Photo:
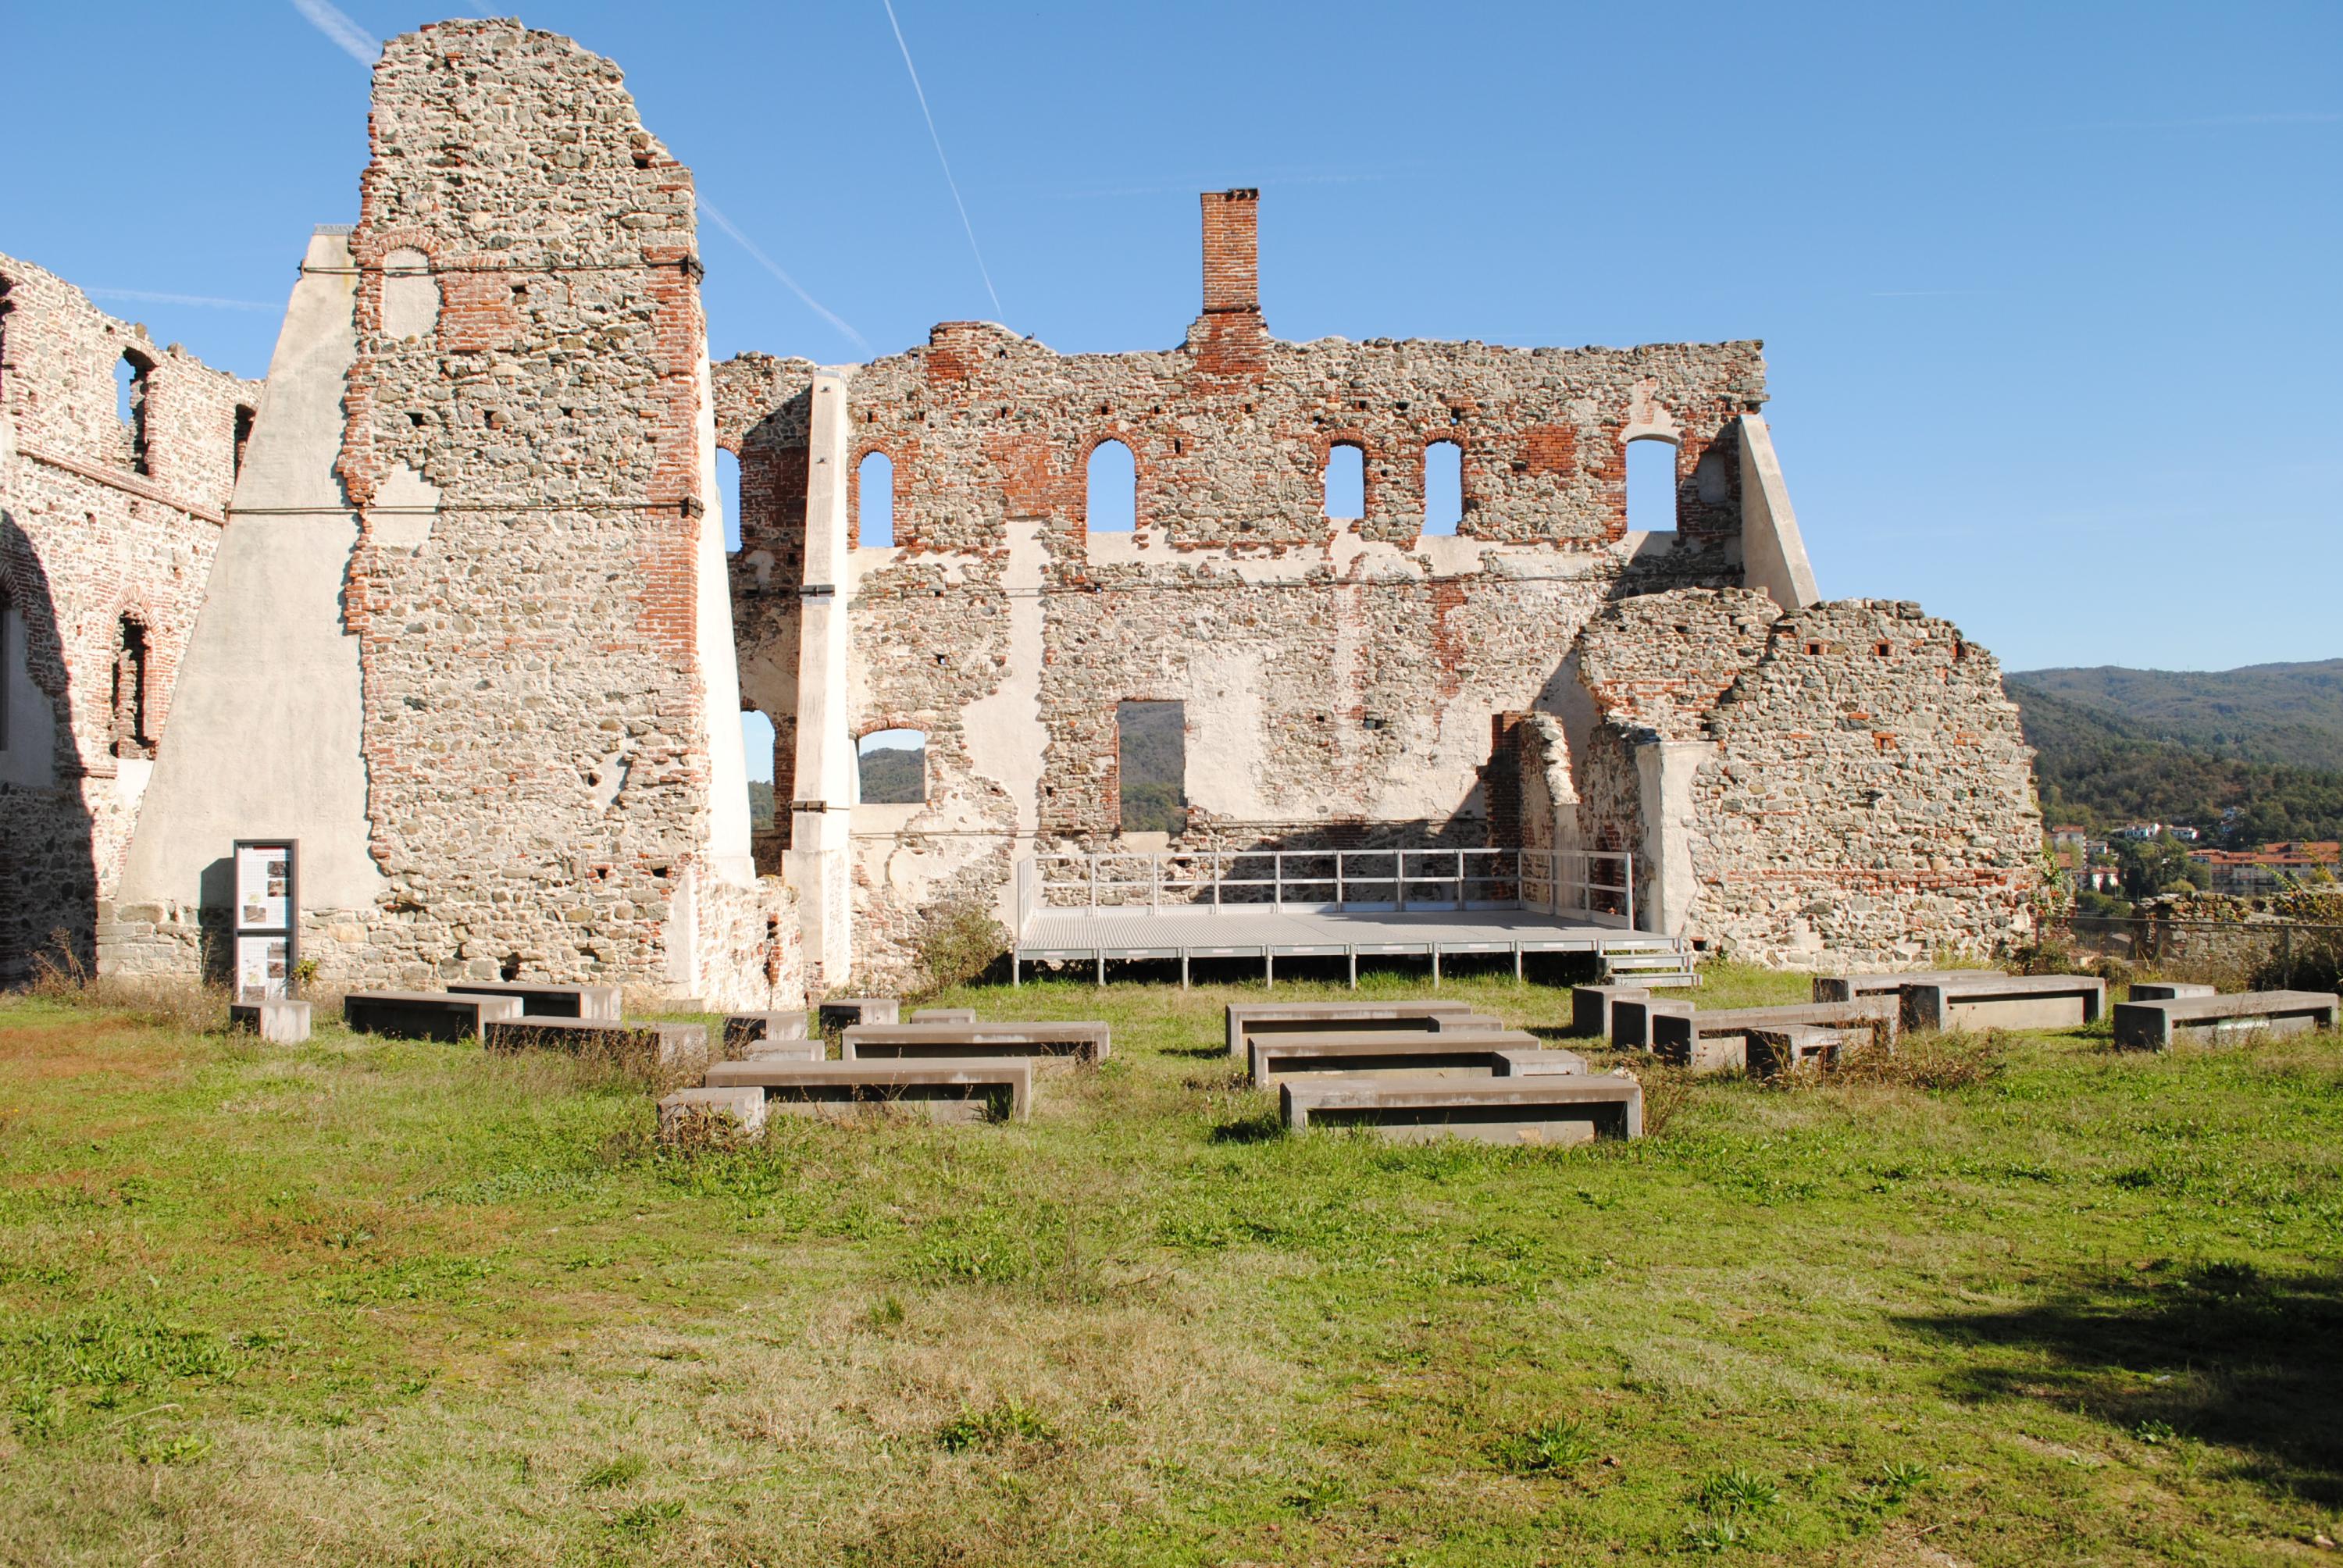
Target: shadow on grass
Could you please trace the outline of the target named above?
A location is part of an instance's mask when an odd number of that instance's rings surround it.
[[[2258,1479],[2328,1506],[2343,1502],[2343,1273],[2265,1276],[2246,1264],[2212,1262],[2176,1275],[2123,1277],[2012,1312],[1904,1319],[1902,1324],[1979,1351],[1978,1356],[1943,1382],[1948,1395],[1974,1402],[2015,1398],[2047,1399],[2086,1411],[2147,1442],[2172,1434],[2222,1444],[2259,1456]],[[2015,1353],[1996,1362],[1993,1350]]]
[[[1212,1128],[1209,1135],[1211,1141],[1216,1144],[1254,1144],[1276,1141],[1286,1136],[1286,1130],[1279,1114],[1274,1111],[1265,1111],[1223,1122]]]

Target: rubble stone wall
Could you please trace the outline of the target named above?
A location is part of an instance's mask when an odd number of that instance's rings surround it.
[[[111,898],[152,758],[168,719],[181,656],[202,598],[258,386],[205,366],[176,344],[156,347],[142,327],[98,311],[80,290],[32,264],[0,255],[0,580],[8,606],[7,646],[0,648],[5,737],[0,758],[0,981],[21,980],[42,953],[94,969],[101,903]],[[120,417],[116,368],[127,355],[146,368],[134,394],[134,422]],[[124,658],[124,623],[135,624],[141,657]]]

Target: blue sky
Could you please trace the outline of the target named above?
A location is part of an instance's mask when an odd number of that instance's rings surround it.
[[[1198,306],[1197,190],[1262,186],[1264,311],[1281,337],[1433,337],[1528,345],[1765,338],[1776,439],[1825,593],[1916,598],[2019,668],[2101,662],[2193,668],[2343,656],[2337,589],[2343,463],[2333,380],[2343,349],[2343,5],[1623,6],[1332,4],[895,5],[983,260],[980,270],[881,0],[731,7],[537,0],[521,14],[618,60],[650,127],[699,175],[701,192],[772,265],[712,226],[702,232],[714,345],[850,361],[920,343],[934,320],[995,316],[1064,351],[1175,344]],[[103,305],[230,369],[260,374],[308,226],[353,218],[365,145],[367,71],[293,0],[11,8],[0,246],[98,291]],[[403,4],[341,0],[355,30],[376,39],[446,13]]]

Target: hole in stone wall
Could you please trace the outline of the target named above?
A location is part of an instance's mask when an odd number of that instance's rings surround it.
[[[232,478],[240,477],[256,417],[256,411],[249,406],[236,405],[234,410],[232,447]]]
[[[1087,469],[1086,527],[1090,532],[1135,532],[1136,489],[1135,459],[1131,448],[1119,440],[1110,439],[1100,442],[1090,454]]]
[[[737,552],[742,548],[740,500],[740,465],[737,455],[729,449],[719,447],[716,457],[718,501],[723,510],[726,547],[728,552]]]
[[[1676,529],[1676,449],[1673,443],[1655,437],[1644,437],[1628,442],[1625,453],[1627,508],[1627,528],[1634,532],[1665,532]]]
[[[873,451],[865,456],[858,468],[857,542],[862,548],[890,547],[894,544],[894,464],[886,452]]]
[[[1364,514],[1364,461],[1363,449],[1354,444],[1337,444],[1330,448],[1323,476],[1323,515],[1332,520],[1361,519]]]
[[[125,616],[118,622],[117,647],[112,674],[111,699],[114,725],[114,754],[118,758],[151,758],[153,745],[147,726],[147,689],[148,648],[146,628],[132,617]]]
[[[1449,441],[1436,441],[1426,447],[1424,457],[1424,495],[1425,517],[1423,532],[1427,537],[1454,536],[1462,518],[1461,445]]]
[[[777,822],[777,806],[774,790],[776,729],[769,718],[754,709],[745,709],[740,718],[748,784],[751,831],[770,830]]]
[[[9,279],[0,276],[0,396],[5,396],[6,388],[6,377],[5,363],[7,356],[6,347],[9,315],[14,307],[9,297],[12,285]]]
[[[861,803],[866,804],[918,804],[927,799],[926,737],[923,731],[896,729],[875,731],[861,738],[857,746]]]
[[[128,432],[132,472],[143,475],[148,473],[148,400],[150,363],[131,351],[125,351],[115,367],[117,399],[117,417]]]
[[[1180,833],[1186,822],[1184,732],[1184,704],[1179,701],[1133,700],[1119,703],[1117,710],[1121,831]]]

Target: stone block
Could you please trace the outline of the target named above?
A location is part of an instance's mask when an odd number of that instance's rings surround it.
[[[521,1016],[618,1021],[623,1014],[623,990],[617,986],[491,980],[449,980],[446,989],[452,993],[509,996],[521,1000]]]
[[[1609,1040],[1614,1030],[1613,1006],[1617,999],[1648,1000],[1651,994],[1648,987],[1626,984],[1579,985],[1573,988],[1573,1016],[1571,1032],[1575,1036]]]
[[[1689,1017],[1696,1010],[1693,1001],[1676,999],[1661,1000],[1646,997],[1618,997],[1612,1000],[1612,1043],[1616,1049],[1651,1050],[1654,1018],[1659,1016]]]
[[[1818,1003],[1844,1001],[1868,995],[1899,995],[1906,985],[1936,982],[1956,982],[1980,978],[1996,978],[2001,971],[1987,970],[1952,970],[1890,972],[1813,977],[1812,985],[1813,1000]]]
[[[733,1013],[726,1017],[721,1027],[725,1058],[736,1059],[750,1053],[750,1048],[762,1041],[802,1040],[808,1037],[807,1013],[802,1010]]]
[[[307,1000],[284,999],[234,1004],[230,1008],[230,1026],[233,1030],[257,1033],[264,1040],[278,1043],[299,1043],[311,1039],[311,1003]]]
[[[1534,1053],[1541,1044],[1536,1037],[1520,1030],[1449,1031],[1363,1030],[1324,1033],[1274,1033],[1248,1039],[1249,1069],[1255,1088],[1267,1089],[1282,1078],[1343,1073],[1370,1073],[1380,1075],[1504,1077],[1512,1071],[1508,1053]]]
[[[847,1028],[840,1037],[841,1060],[942,1059],[977,1059],[993,1056],[1076,1057],[1094,1064],[1111,1055],[1111,1027],[1100,1021],[1028,1022],[996,1020],[965,1024],[917,1023],[858,1025]]]
[[[1903,1027],[1909,1029],[1944,1030],[1986,1029],[2048,1030],[2073,1029],[2098,1020],[2106,1010],[2106,982],[2093,976],[2015,976],[1972,970],[1962,978],[1907,983],[1901,988]]]
[[[1838,1028],[1810,1024],[1784,1024],[1749,1029],[1745,1034],[1745,1069],[1754,1077],[1771,1078],[1786,1073],[1827,1068],[1858,1050],[1871,1048],[1876,1037],[1869,1027]]]
[[[2276,990],[2159,1000],[2136,1000],[2117,1004],[2113,1016],[2113,1035],[2117,1046],[2160,1050],[2182,1041],[2211,1044],[2240,1041],[2258,1036],[2276,1036],[2338,1027],[2338,996],[2332,992]]]
[[[2193,982],[2133,982],[2128,988],[2127,1000],[2133,1001],[2166,1000],[2210,997],[2219,994],[2216,986]]]
[[[1435,1030],[1443,1018],[1477,1016],[1469,1002],[1439,1000],[1403,1000],[1386,1002],[1230,1003],[1225,1011],[1227,1050],[1232,1057],[1243,1057],[1247,1035],[1365,1028]]]
[[[659,1135],[663,1141],[676,1141],[687,1136],[693,1121],[709,1120],[727,1121],[743,1134],[753,1135],[762,1132],[766,1123],[766,1098],[762,1090],[754,1087],[690,1088],[669,1094],[659,1101]]]
[[[988,1060],[858,1060],[792,1062],[768,1060],[719,1063],[708,1071],[709,1088],[756,1088],[764,1094],[769,1113],[826,1114],[885,1106],[922,1111],[943,1121],[1024,1120],[1030,1115],[1033,1064],[1029,1057]]]
[[[910,1023],[971,1024],[977,1020],[974,1008],[926,1008],[913,1010],[910,1015]]]
[[[1838,1029],[1868,1029],[1882,1044],[1894,1041],[1902,1001],[1896,994],[1873,992],[1850,1000],[1755,1008],[1660,1011],[1649,1017],[1649,1049],[1664,1060],[1703,1072],[1754,1069],[1749,1059],[1747,1036],[1750,1030],[1809,1025]]]
[[[895,1024],[900,1019],[900,1000],[893,998],[830,998],[819,1002],[818,1012],[820,1027],[824,1033],[833,1033],[842,1029],[863,1024]]]
[[[483,1026],[484,1045],[491,1050],[548,1050],[618,1062],[636,1070],[696,1070],[708,1064],[709,1033],[704,1024],[658,1020],[626,1020],[524,1016],[488,1021]]]
[[[411,990],[363,990],[347,993],[343,1003],[345,1022],[352,1030],[396,1038],[480,1042],[486,1022],[521,1018],[522,1000],[510,996]]]
[[[1432,1081],[1361,1077],[1306,1082],[1289,1081],[1280,1086],[1281,1112],[1289,1130],[1365,1128],[1392,1141],[1418,1142],[1452,1138],[1511,1145],[1569,1145],[1606,1138],[1633,1138],[1642,1135],[1642,1090],[1634,1080],[1624,1075],[1535,1074],[1489,1080]]]

